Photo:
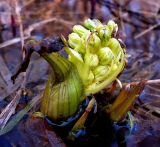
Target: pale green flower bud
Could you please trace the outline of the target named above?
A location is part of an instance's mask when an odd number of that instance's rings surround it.
[[[118,67],[117,64],[114,64],[112,67],[112,71],[116,71]]]
[[[70,35],[69,33],[68,39],[69,37],[68,41],[69,45],[73,48],[74,48],[78,45],[81,44],[81,39],[79,35],[75,33],[71,33]]]
[[[84,22],[84,26],[88,29],[92,31],[95,31],[96,29],[96,31],[103,27],[103,25],[99,20],[95,19],[91,20],[92,19],[88,19]]]
[[[82,40],[79,35],[75,33],[71,33],[69,36],[68,42],[70,46],[78,52],[81,53],[85,53],[85,46],[83,42],[82,41]]]
[[[111,32],[112,33],[115,29],[117,31],[118,30],[118,26],[113,20],[109,20],[111,21],[108,21],[107,26]]]
[[[96,29],[101,28],[104,26],[99,20],[95,19],[93,20],[96,26]]]
[[[98,31],[99,37],[100,37],[102,46],[106,46],[108,42],[111,37],[111,34],[109,29],[107,28],[102,28]]]
[[[104,80],[104,78],[106,75],[109,69],[108,66],[104,66],[100,65],[96,67],[93,71],[95,78],[96,81],[100,81]]]
[[[117,32],[118,27],[116,23],[115,25],[115,22],[111,20],[110,20],[106,26],[104,26],[104,28],[99,29],[98,33],[100,38],[101,38],[102,44],[102,46],[106,46],[109,40],[110,39],[113,32],[115,29]]]
[[[88,19],[84,21],[84,26],[88,29],[92,31],[95,30],[96,26],[95,22],[93,20],[89,19]]]
[[[90,67],[96,67],[98,65],[99,61],[98,56],[96,54],[88,53],[90,54],[85,54],[84,60],[85,64],[86,64]]]
[[[75,48],[75,52],[76,51],[82,54],[85,54],[85,47],[83,43],[81,43],[81,44],[76,46]]]
[[[85,34],[89,34],[91,32],[82,26],[80,25],[76,25],[73,27],[73,31],[79,35],[80,37]]]
[[[90,49],[88,50],[92,53],[96,53],[101,46],[101,41],[99,37],[94,33],[95,34],[91,34],[87,39],[88,44],[87,49]]]
[[[103,28],[99,28],[98,31],[97,29],[98,35],[100,38],[101,39],[103,39],[105,37],[104,33],[105,35],[106,31],[104,27],[101,27]]]
[[[98,52],[98,56],[100,61],[101,66],[102,65],[112,64],[110,63],[112,62],[114,58],[114,54],[112,52],[110,48],[106,47],[103,47],[105,48],[101,48]]]
[[[69,56],[68,57],[69,61],[73,63],[77,68],[79,72],[81,72],[81,68],[82,68],[84,64],[81,54],[80,54],[76,51],[68,47],[66,47],[64,48],[66,52],[67,52]]]
[[[87,81],[88,80],[86,83],[86,85],[91,84],[92,83],[94,79],[94,75],[92,71],[90,69],[89,73]]]
[[[115,56],[116,54],[116,57],[119,53],[121,49],[122,51],[120,44],[118,40],[114,38],[111,38],[109,41],[107,46],[111,49]]]

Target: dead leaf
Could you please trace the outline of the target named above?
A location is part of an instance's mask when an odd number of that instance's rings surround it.
[[[7,144],[8,146],[8,143],[12,145],[13,146],[21,146],[42,147],[66,147],[66,146],[63,141],[47,124],[44,119],[40,118],[33,117],[29,117],[29,118],[23,120],[10,132],[0,137],[0,142],[3,138],[3,145]]]
[[[144,80],[143,82],[133,83],[125,85],[116,99],[113,103],[110,109],[106,111],[108,112],[106,113],[109,113],[112,120],[117,121],[121,120],[129,110],[133,104],[144,88],[145,84]]]

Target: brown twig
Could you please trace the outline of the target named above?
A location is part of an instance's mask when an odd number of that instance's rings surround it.
[[[26,7],[32,4],[35,0],[27,0],[26,2],[25,0],[23,7],[22,5],[22,10],[25,6]]]
[[[5,93],[4,90],[0,97],[0,101],[1,101],[12,94],[19,88],[20,88],[21,84],[23,81],[23,76],[19,76],[19,78],[17,79],[15,84],[13,85],[9,85],[5,87]]]
[[[24,43],[24,39],[23,26],[20,12],[21,10],[20,6],[19,5],[17,0],[14,0],[15,8],[15,13],[16,13],[19,24],[20,35],[21,41],[22,57],[24,59],[25,58],[25,54],[26,52],[24,48],[23,49]]]
[[[27,36],[30,36],[31,32],[38,27],[39,27],[51,22],[58,22],[62,24],[67,27],[70,27],[74,25],[74,23],[60,18],[56,18],[54,17],[49,19],[43,20],[41,21],[33,24],[28,27],[24,32]]]
[[[146,84],[160,84],[160,79],[156,79],[154,80],[147,80]]]
[[[58,22],[62,24],[67,27],[70,27],[71,29],[71,25],[72,27],[75,23],[65,20],[58,18],[51,18],[49,19],[43,20],[39,22],[35,23],[31,25],[26,29],[25,28],[24,33],[25,35],[23,39],[25,40],[29,38],[30,37],[35,38],[35,36],[31,36],[31,32],[36,29],[36,28],[44,25],[51,22]],[[17,37],[17,38],[12,39],[8,41],[4,42],[0,44],[0,48],[2,48],[6,47],[10,45],[12,45],[21,41],[21,38]]]
[[[156,87],[150,86],[152,85],[147,85],[147,89],[148,88],[155,91],[156,92],[160,92],[160,89]]]
[[[117,1],[111,2],[107,0],[98,0],[100,1],[96,1],[101,5],[104,5],[105,6],[109,9],[112,14],[114,14],[114,16],[117,16],[117,13],[115,13],[117,9],[121,8],[122,12],[125,13],[126,13],[132,17],[136,18],[137,20],[146,25],[153,25],[155,22],[154,18],[153,20],[147,19],[147,17],[145,17],[145,15],[141,12],[134,11],[128,8],[128,6],[127,8],[125,4],[123,5],[122,5],[118,2]],[[130,24],[137,25],[135,22],[130,22]],[[127,20],[126,21],[127,23]],[[141,28],[141,25],[140,26]]]
[[[160,26],[160,23],[159,23],[157,24],[156,24],[145,30],[139,34],[134,37],[136,39],[137,39],[143,36],[156,28]]]
[[[160,84],[160,79],[156,79],[152,80],[146,80],[145,85],[154,84]],[[134,82],[128,83],[123,83],[123,85],[130,84],[137,84],[141,81],[136,82],[138,81]]]
[[[4,42],[0,44],[0,49],[8,46],[12,45],[21,41],[21,38],[19,37],[12,39]],[[25,40],[29,38],[31,36],[25,36],[24,39]]]

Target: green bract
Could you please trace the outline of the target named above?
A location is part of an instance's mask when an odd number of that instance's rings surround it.
[[[45,115],[46,115],[56,121],[60,120],[65,119],[70,116],[74,115],[75,111],[76,112],[79,105],[84,99],[83,93],[83,88],[82,81],[79,76],[77,70],[73,64],[63,57],[56,53],[52,53],[48,54],[49,53],[45,53],[42,55],[49,63],[53,70],[48,80],[43,96],[41,106],[41,112]]]

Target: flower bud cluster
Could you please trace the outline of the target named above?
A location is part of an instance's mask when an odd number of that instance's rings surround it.
[[[73,33],[71,33],[68,37],[68,45],[66,45],[65,49],[69,56],[69,60],[76,66],[80,76],[82,80],[86,90],[86,93],[89,94],[97,92],[97,90],[101,90],[102,89],[113,81],[122,70],[124,66],[124,60],[125,62],[124,55],[124,50],[121,46],[118,40],[111,35],[116,32],[117,32],[118,28],[117,24],[112,20],[111,20],[106,24],[108,25],[103,25],[100,21],[96,20],[87,19],[84,23],[84,25],[75,25],[73,28]]]

